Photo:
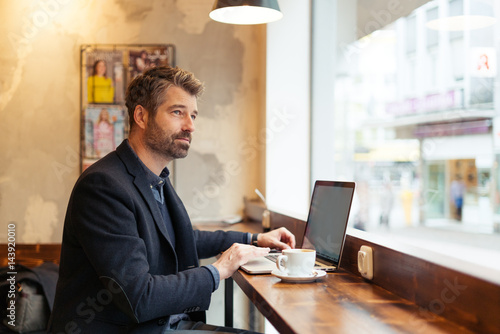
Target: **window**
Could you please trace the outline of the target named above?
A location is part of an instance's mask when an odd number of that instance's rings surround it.
[[[427,48],[432,48],[437,46],[438,44],[439,39],[439,35],[438,31],[431,29],[427,29],[426,32],[426,42]],[[434,7],[426,11],[426,20],[427,22],[438,19],[438,7]]]
[[[492,115],[494,115],[492,90],[493,80],[471,74],[463,54],[483,47],[486,53],[497,44],[492,37],[493,27],[453,34],[447,32],[431,31],[425,26],[425,22],[439,17],[441,1],[428,4],[416,9],[410,16],[403,17],[366,37],[363,45],[350,67],[337,70],[343,75],[335,79],[341,83],[354,80],[356,84],[345,87],[336,101],[337,113],[344,115],[360,115],[359,120],[349,131],[354,133],[354,178],[358,186],[359,209],[352,213],[352,226],[372,233],[381,234],[436,251],[475,262],[479,251],[494,264],[500,253],[499,221],[495,213],[498,207],[493,205],[500,194],[493,177],[498,171],[495,162],[495,150],[492,145]],[[450,11],[456,11],[463,5],[461,1],[451,1]],[[450,73],[454,80],[440,80],[441,73]],[[386,59],[393,59],[394,67],[386,67]],[[394,36],[389,44],[381,34]],[[469,106],[481,104],[481,109],[477,110]],[[478,80],[485,89],[478,91]],[[450,37],[440,41],[439,34]],[[464,40],[463,35],[471,36],[471,40]],[[384,110],[375,114],[372,110]]]
[[[500,41],[491,26],[476,30],[455,32],[429,31],[425,21],[454,13],[470,13],[477,1],[432,1],[410,11],[406,2],[397,14],[388,8],[365,8],[365,12],[373,13],[372,21],[385,18],[377,30],[363,38],[358,27],[366,26],[356,20],[355,2],[339,1],[336,5],[313,2],[311,70],[311,130],[309,134],[312,155],[297,158],[310,160],[310,184],[318,178],[353,179],[357,184],[356,194],[360,205],[351,212],[350,223],[353,227],[439,252],[444,252],[467,261],[477,261],[479,253],[484,262],[480,264],[498,276],[498,269],[491,266],[500,255],[500,173],[498,167],[500,145],[494,144],[496,114],[493,88],[496,84],[496,64],[474,73],[473,61],[480,61],[483,53],[495,62],[496,48]],[[277,145],[286,150],[288,143],[282,142]],[[331,157],[332,164],[324,161],[324,156]],[[274,30],[273,25],[268,25],[268,34]],[[329,166],[329,174],[320,168]],[[294,192],[284,196],[293,197],[298,193]],[[500,17],[489,5],[490,12]],[[331,27],[332,18],[338,24]],[[283,31],[282,39],[290,35]],[[319,119],[323,121],[321,125],[314,123]],[[306,208],[309,198],[303,200]],[[299,68],[309,65],[300,63]]]
[[[407,54],[412,54],[416,52],[417,45],[416,26],[416,16],[412,15],[405,20],[406,28],[406,40],[405,38],[406,50]]]

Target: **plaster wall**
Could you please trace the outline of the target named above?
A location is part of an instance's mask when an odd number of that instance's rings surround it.
[[[80,45],[85,44],[174,44],[176,48],[176,64],[194,73],[206,86],[206,92],[198,103],[200,113],[189,156],[175,165],[175,186],[192,217],[216,217],[243,212],[243,196],[252,196],[254,188],[264,188],[264,148],[258,145],[257,138],[265,123],[265,26],[232,26],[211,21],[208,17],[212,4],[212,0],[104,0],[17,0],[0,3],[0,80],[0,242],[6,242],[8,223],[16,223],[16,242],[21,243],[57,243],[61,241],[63,222],[69,195],[80,172],[80,75]]]

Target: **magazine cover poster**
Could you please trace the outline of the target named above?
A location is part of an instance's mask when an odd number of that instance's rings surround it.
[[[147,69],[153,67],[167,65],[174,66],[173,61],[173,47],[169,46],[163,46],[159,47],[152,47],[139,49],[129,50],[129,63],[130,79],[134,78],[139,74],[143,72]]]
[[[83,97],[88,104],[96,103],[115,104],[123,103],[125,94],[124,77],[123,55],[122,51],[110,50],[100,50],[96,49],[85,53],[85,63],[86,85],[83,85],[84,90]]]
[[[105,156],[107,154],[115,150],[118,145],[123,141],[125,137],[126,125],[125,112],[123,107],[118,105],[90,105],[85,109],[84,144],[84,159],[90,159],[90,163]]]

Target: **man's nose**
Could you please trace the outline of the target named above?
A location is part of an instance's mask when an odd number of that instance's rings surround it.
[[[183,126],[183,131],[194,132],[195,130],[194,120],[193,119],[191,115],[187,115],[185,118],[185,120]]]

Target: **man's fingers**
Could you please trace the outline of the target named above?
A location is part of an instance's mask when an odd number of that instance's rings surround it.
[[[291,232],[284,228],[282,228],[281,233],[281,240],[285,243],[291,248],[295,248],[296,240],[295,242],[295,237]]]
[[[279,247],[277,248],[284,249],[289,249],[293,247],[289,244],[284,243],[280,242],[277,246]]]
[[[285,228],[283,227],[277,229],[270,232],[264,233],[259,241],[259,245],[262,239],[262,245],[269,246],[273,248],[283,249],[294,248],[296,244],[295,237],[292,233]]]
[[[241,250],[245,263],[249,260],[253,258],[267,255],[270,251],[270,248],[266,247],[256,247],[248,245],[243,245],[246,246],[250,246],[243,249]]]
[[[238,244],[234,244],[230,249],[229,256],[229,260],[235,259],[239,265],[243,265],[251,259],[257,257],[266,255],[270,252],[270,248],[264,247],[256,247],[249,245]]]
[[[249,245],[239,244],[233,244],[229,249],[224,252],[221,256],[214,264],[214,265],[219,271],[222,280],[231,276],[240,266],[245,264],[250,260],[254,258],[267,255],[270,251],[270,248],[266,247],[257,247]]]
[[[270,252],[270,248],[266,247],[265,248],[259,247],[254,247],[252,248],[257,249],[257,252],[252,255],[254,255],[253,257],[265,256],[266,255]]]

